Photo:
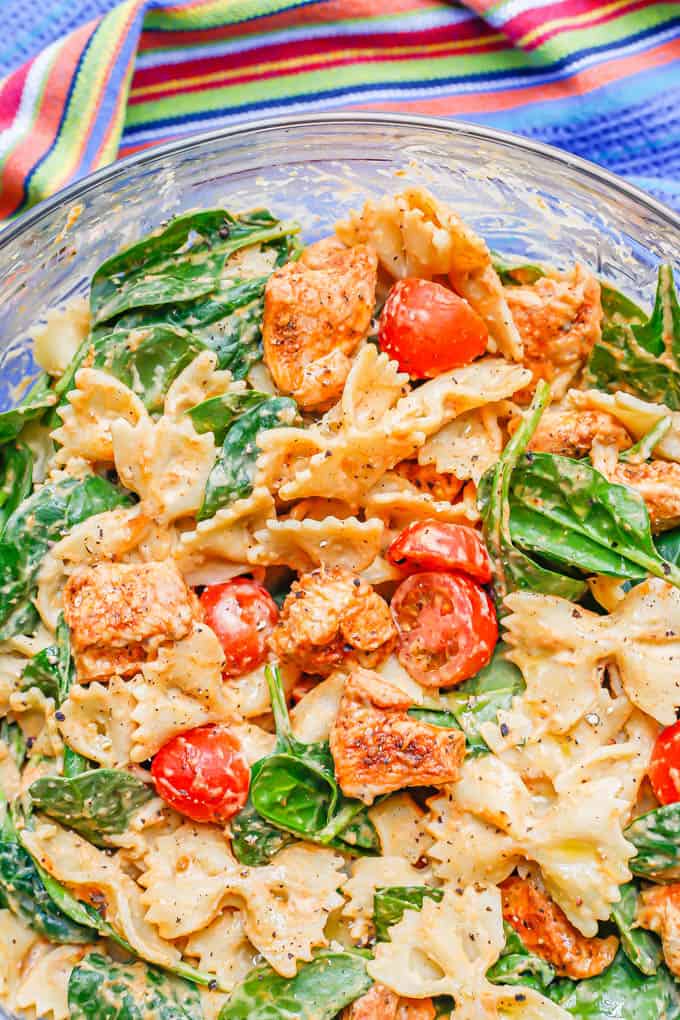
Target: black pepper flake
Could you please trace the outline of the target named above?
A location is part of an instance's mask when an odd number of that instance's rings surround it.
[[[500,727],[500,732],[503,737],[507,737],[509,733],[509,727],[506,723],[502,723]]]
[[[55,713],[55,717],[58,721],[62,722],[65,720],[65,716],[63,712],[59,711],[58,711],[56,712]]]

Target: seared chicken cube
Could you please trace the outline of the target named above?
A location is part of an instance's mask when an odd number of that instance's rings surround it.
[[[545,276],[528,286],[514,286],[506,288],[507,302],[524,345],[523,364],[533,372],[533,386],[541,378],[551,383],[553,399],[561,397],[582,368],[594,345],[600,339],[602,313],[599,282],[592,274],[577,264],[571,272],[561,275]],[[530,399],[532,388],[514,396],[515,400]]]
[[[617,462],[612,471],[607,473],[608,479],[613,482],[629,486],[641,496],[646,504],[653,530],[658,531],[670,529],[680,524],[680,463],[658,460],[653,461],[640,464]]]
[[[351,366],[350,357],[368,333],[374,308],[378,258],[372,249],[362,244],[347,248],[333,237],[309,246],[297,262],[290,262],[273,272],[266,286],[263,325],[264,360],[278,388],[285,393],[292,395],[302,410],[320,410],[328,408],[339,398]]]
[[[680,882],[675,884],[650,887],[641,893],[637,916],[637,921],[640,926],[656,933],[661,937],[665,962],[674,975],[680,978]]]
[[[370,990],[345,1009],[341,1016],[341,1020],[434,1020],[436,1014],[431,998],[421,999],[412,999],[402,998],[382,984],[376,983]]]
[[[465,739],[462,731],[435,726],[409,716],[407,711],[414,703],[409,696],[374,672],[358,667],[348,677],[337,715],[330,732],[330,748],[334,761],[337,780],[344,794],[371,804],[377,796],[408,787],[447,784],[456,781],[465,752]]]
[[[619,451],[632,446],[633,441],[624,427],[606,412],[583,410],[555,410],[546,412],[542,417],[529,445],[528,450],[579,458],[588,455],[595,441],[615,446]],[[521,419],[516,417],[508,429],[512,435]]]
[[[344,662],[357,662],[366,666],[376,666],[387,657],[396,640],[396,630],[387,603],[364,581],[347,569],[337,567],[326,569],[322,568],[303,575],[293,584],[283,606],[279,622],[270,636],[270,646],[275,656],[286,662],[293,662],[305,673],[328,675]]]
[[[618,948],[618,940],[615,936],[586,938],[573,926],[559,906],[533,881],[513,876],[501,883],[503,917],[517,932],[525,946],[553,966],[558,974],[578,980],[595,976],[608,967],[613,960]]]
[[[92,566],[79,566],[71,575],[64,589],[64,615],[71,632],[71,639],[79,682],[85,682],[97,679],[107,679],[114,675],[129,676],[137,672],[164,640],[178,640],[188,634],[194,619],[198,618],[198,602],[174,564],[169,562],[123,564],[105,562]]]

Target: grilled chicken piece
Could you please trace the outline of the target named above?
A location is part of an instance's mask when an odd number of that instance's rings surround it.
[[[70,629],[78,679],[82,683],[97,679],[108,680],[112,675],[129,676],[137,672],[163,641],[180,639],[188,633],[194,620],[199,618],[198,602],[173,563],[165,562],[122,564],[105,562],[92,566],[77,567],[64,588],[64,617]]]
[[[263,326],[264,360],[278,388],[285,393],[291,394],[303,410],[326,410],[339,398],[351,366],[350,356],[368,333],[374,308],[377,273],[377,255],[363,243],[348,249],[333,237],[309,246],[297,262],[290,262],[273,272],[266,286]]]
[[[595,441],[614,446],[619,451],[631,446],[633,441],[624,427],[609,414],[599,411],[555,410],[544,413],[527,449],[576,458],[586,456],[590,451]],[[512,435],[521,421],[518,416],[509,424],[509,431]]]
[[[506,299],[524,345],[523,364],[533,372],[533,385],[526,390],[515,394],[513,400],[528,401],[534,386],[540,378],[551,383],[553,399],[563,396],[570,384],[579,373],[595,343],[600,338],[602,313],[599,281],[580,265],[576,265],[568,274],[542,277],[530,286],[515,286],[506,288]]]
[[[423,999],[413,999],[401,998],[385,986],[380,984],[374,984],[369,991],[343,1010],[340,1020],[434,1020],[436,1014],[431,998]]]
[[[465,738],[461,731],[439,727],[410,717],[407,711],[414,702],[409,696],[374,672],[358,667],[352,672],[347,680],[336,718],[330,732],[330,748],[334,761],[337,780],[344,794],[371,804],[377,796],[408,787],[446,784],[456,781],[465,753]]]
[[[680,977],[680,882],[675,884],[650,887],[641,893],[637,916],[637,921],[640,926],[651,930],[661,937],[664,956],[667,965],[674,975]]]
[[[501,883],[503,917],[517,932],[527,949],[544,959],[553,966],[559,975],[577,979],[589,978],[602,972],[613,960],[618,948],[618,939],[614,936],[603,938],[586,938],[573,926],[559,906],[552,901],[543,890],[530,880],[512,876]]]
[[[322,568],[300,576],[285,599],[279,622],[270,636],[270,646],[275,656],[284,661],[293,662],[305,673],[328,675],[344,662],[358,662],[365,666],[376,666],[387,657],[396,640],[396,631],[387,602],[365,582],[346,568],[335,567],[327,569]]]
[[[422,465],[414,460],[405,460],[396,465],[394,471],[415,486],[418,490],[431,496],[434,500],[454,502],[466,483],[450,473],[439,473],[432,464]]]
[[[680,463],[658,460],[654,460],[647,463],[640,464],[617,462],[609,472],[604,472],[609,481],[629,486],[643,498],[648,510],[653,531],[667,530],[680,524]]]

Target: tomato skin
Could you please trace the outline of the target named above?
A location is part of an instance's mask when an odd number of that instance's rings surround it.
[[[225,726],[213,725],[202,726],[175,736],[162,747],[153,759],[151,772],[157,794],[177,811],[194,821],[224,823],[246,804],[250,780],[250,771],[239,741]]]
[[[238,577],[225,583],[206,587],[199,599],[206,622],[216,634],[222,645],[225,655],[224,676],[237,677],[252,671],[265,662],[268,656],[268,638],[279,617],[278,607],[265,588],[251,579]]]
[[[663,805],[680,801],[680,720],[670,726],[666,727],[658,736],[652,752],[648,773],[654,794]]]
[[[492,601],[485,590],[474,581],[462,575],[446,573],[425,572],[410,575],[397,589],[391,603],[392,614],[399,632],[398,659],[413,679],[426,687],[452,687],[473,676],[489,662],[498,639],[498,624]]]
[[[488,330],[483,320],[465,300],[439,283],[413,278],[407,278],[396,282],[390,291],[380,316],[378,340],[380,348],[399,364],[400,369],[415,378],[431,378],[443,372],[468,364],[487,350]]]
[[[492,576],[491,564],[489,556],[480,534],[471,527],[433,520],[415,521],[405,528],[387,549],[386,558],[391,564],[404,568],[431,571],[459,571],[481,583],[488,583]]]

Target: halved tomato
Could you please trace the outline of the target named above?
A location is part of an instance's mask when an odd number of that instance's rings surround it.
[[[653,749],[648,772],[649,778],[655,795],[661,804],[668,804],[680,801],[680,720],[665,729],[658,736]]]
[[[448,687],[456,685],[474,675],[489,662],[498,639],[498,624],[492,600],[481,586],[463,575],[426,572],[411,575],[397,588],[391,603],[392,614],[399,632],[398,659],[414,680],[427,687]]]
[[[200,601],[206,622],[216,634],[222,645],[225,656],[224,675],[230,677],[238,677],[255,669],[266,661],[268,654],[268,638],[278,619],[279,613],[276,604],[266,589],[251,579],[238,577],[225,583],[206,587],[200,597]]]
[[[459,571],[482,583],[488,583],[492,576],[490,559],[480,534],[471,527],[433,520],[416,521],[405,528],[387,549],[386,558],[395,566],[431,571]]]

